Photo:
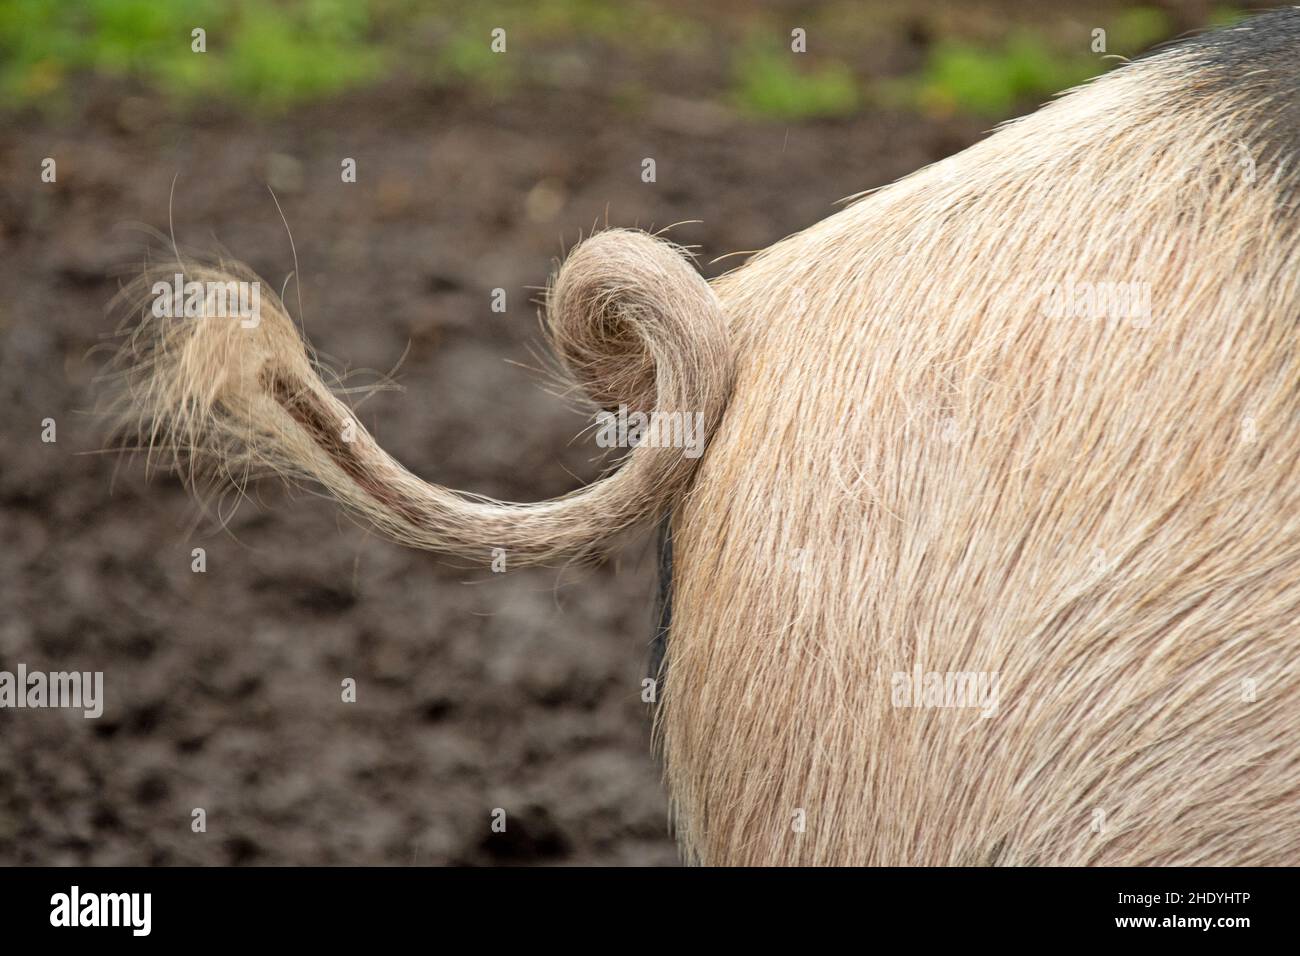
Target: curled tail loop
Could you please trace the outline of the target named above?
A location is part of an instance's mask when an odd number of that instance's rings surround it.
[[[120,431],[188,476],[228,476],[272,471],[290,479],[313,481],[386,536],[406,545],[486,561],[494,548],[504,548],[517,564],[593,555],[618,532],[660,517],[688,487],[699,457],[676,441],[641,441],[609,475],[560,498],[534,503],[509,503],[460,492],[420,479],[389,455],[355,418],[349,406],[327,384],[283,304],[273,295],[261,294],[259,319],[159,317],[149,305],[149,291],[171,275],[159,268],[124,291],[121,299],[144,317],[129,330],[115,361],[117,386],[110,407]],[[733,361],[725,320],[714,292],[677,246],[640,231],[612,230],[598,233],[573,248],[547,292],[547,329],[560,362],[598,408],[653,416],[711,436],[720,422],[732,389]],[[217,268],[187,268],[185,281],[219,284],[256,279],[243,267],[224,264]]]

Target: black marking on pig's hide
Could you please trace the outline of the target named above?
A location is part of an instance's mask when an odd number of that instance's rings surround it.
[[[656,680],[655,701],[660,701],[666,680],[664,663],[672,615],[672,557],[671,516],[664,518],[659,530],[658,561],[658,585],[655,606],[655,623],[650,648],[648,667],[648,676]]]

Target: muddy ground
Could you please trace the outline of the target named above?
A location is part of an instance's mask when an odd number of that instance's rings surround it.
[[[251,119],[226,106],[180,116],[139,88],[94,83],[60,116],[12,116],[0,147],[0,452],[0,669],[103,670],[107,705],[98,721],[61,711],[0,710],[0,864],[673,864],[678,860],[640,688],[646,671],[654,577],[652,536],[633,539],[601,568],[481,573],[385,543],[342,519],[326,501],[264,482],[226,523],[200,515],[177,480],[105,453],[92,384],[117,274],[137,268],[154,228],[194,250],[230,249],[278,287],[295,267],[289,236],[265,184],[274,184],[297,250],[306,327],[318,349],[354,368],[397,370],[404,392],[379,393],[362,406],[365,422],[396,456],[425,478],[505,499],[531,500],[564,493],[600,473],[600,459],[579,418],[530,368],[539,333],[533,300],[558,254],[594,223],[680,226],[671,235],[698,248],[710,276],[741,260],[710,261],[724,254],[761,248],[834,212],[837,199],[879,185],[974,142],[985,123],[874,110],[845,120],[792,123],[746,120],[694,95],[703,65],[656,66],[653,97],[631,110],[589,77],[499,100],[394,83],[273,119]],[[508,313],[490,312],[490,289],[507,289]],[[357,159],[359,182],[340,182],[342,158]],[[40,161],[57,158],[57,183],[40,182]],[[356,678],[358,702],[341,703],[340,681]],[[657,159],[657,183],[640,182],[644,156]],[[191,548],[206,548],[207,572],[191,572]],[[506,808],[507,833],[491,834],[490,813]],[[206,810],[207,832],[191,832],[193,809]],[[57,422],[57,442],[41,442],[43,419]]]

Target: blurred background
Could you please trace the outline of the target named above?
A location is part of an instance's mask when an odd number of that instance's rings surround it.
[[[0,13],[0,607],[0,670],[104,670],[106,710],[98,721],[56,710],[0,710],[0,864],[676,864],[641,684],[647,670],[654,578],[654,542],[636,537],[599,568],[479,573],[374,539],[316,497],[264,483],[235,511],[203,515],[173,477],[146,476],[140,461],[100,452],[106,437],[92,414],[108,300],[164,233],[192,250],[229,250],[279,289],[299,267],[285,297],[322,353],[351,369],[393,370],[406,391],[378,393],[360,407],[368,428],[417,474],[461,489],[525,502],[561,494],[598,475],[602,462],[581,417],[543,387],[535,299],[557,257],[593,224],[670,226],[713,277],[756,251],[837,211],[837,202],[964,148],[1002,121],[1165,40],[1243,16],[1257,5],[981,0],[806,3],[598,2],[587,0],[208,2],[204,0],[2,0]],[[340,702],[340,681],[357,680],[357,703]],[[191,572],[191,548],[206,548],[207,572]],[[506,289],[507,312],[491,311],[491,289]],[[507,810],[507,832],[491,833],[491,812]],[[43,419],[57,421],[57,443],[41,442]],[[207,832],[191,832],[193,809],[206,810]],[[343,159],[356,160],[357,182],[342,182]],[[41,181],[43,159],[56,160],[57,181]],[[642,159],[655,159],[655,183],[642,182]],[[806,53],[791,51],[793,29],[805,30]],[[505,53],[490,49],[495,28],[505,29]],[[192,51],[193,29],[205,30],[206,52]]]

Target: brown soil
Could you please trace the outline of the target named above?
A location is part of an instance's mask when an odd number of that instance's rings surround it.
[[[594,444],[573,439],[587,423],[544,390],[528,348],[538,342],[534,297],[557,256],[593,223],[671,225],[676,240],[697,245],[710,276],[741,261],[716,256],[761,248],[834,212],[836,200],[895,178],[973,142],[981,125],[874,111],[848,120],[794,124],[746,121],[692,98],[689,70],[658,75],[656,97],[636,113],[587,89],[528,91],[500,104],[391,86],[266,122],[216,108],[178,119],[135,90],[89,90],[63,119],[18,118],[0,149],[0,397],[0,669],[104,670],[107,704],[99,721],[60,711],[0,711],[0,863],[209,864],[676,863],[663,788],[640,692],[647,661],[654,573],[652,536],[633,541],[601,568],[483,573],[384,543],[339,518],[329,503],[263,483],[222,530],[166,475],[146,480],[141,464],[102,454],[92,383],[116,270],[138,266],[148,239],[133,223],[168,230],[170,189],[176,240],[191,248],[225,247],[278,286],[294,268],[288,235],[264,182],[273,181],[296,245],[307,328],[317,348],[354,366],[398,371],[406,392],[381,393],[362,405],[367,423],[394,454],[426,478],[510,500],[531,500],[565,493],[601,470]],[[489,814],[498,806],[508,811],[507,833],[492,835]],[[40,160],[57,158],[58,183],[40,183]],[[359,183],[340,183],[342,158],[357,159]],[[489,311],[493,287],[508,290],[508,314]],[[358,703],[340,703],[340,680],[357,679]],[[207,549],[207,573],[191,573],[191,548]],[[639,181],[644,156],[656,158],[658,182]],[[41,421],[56,419],[58,443],[40,442]],[[207,833],[191,833],[191,810],[206,809]]]

